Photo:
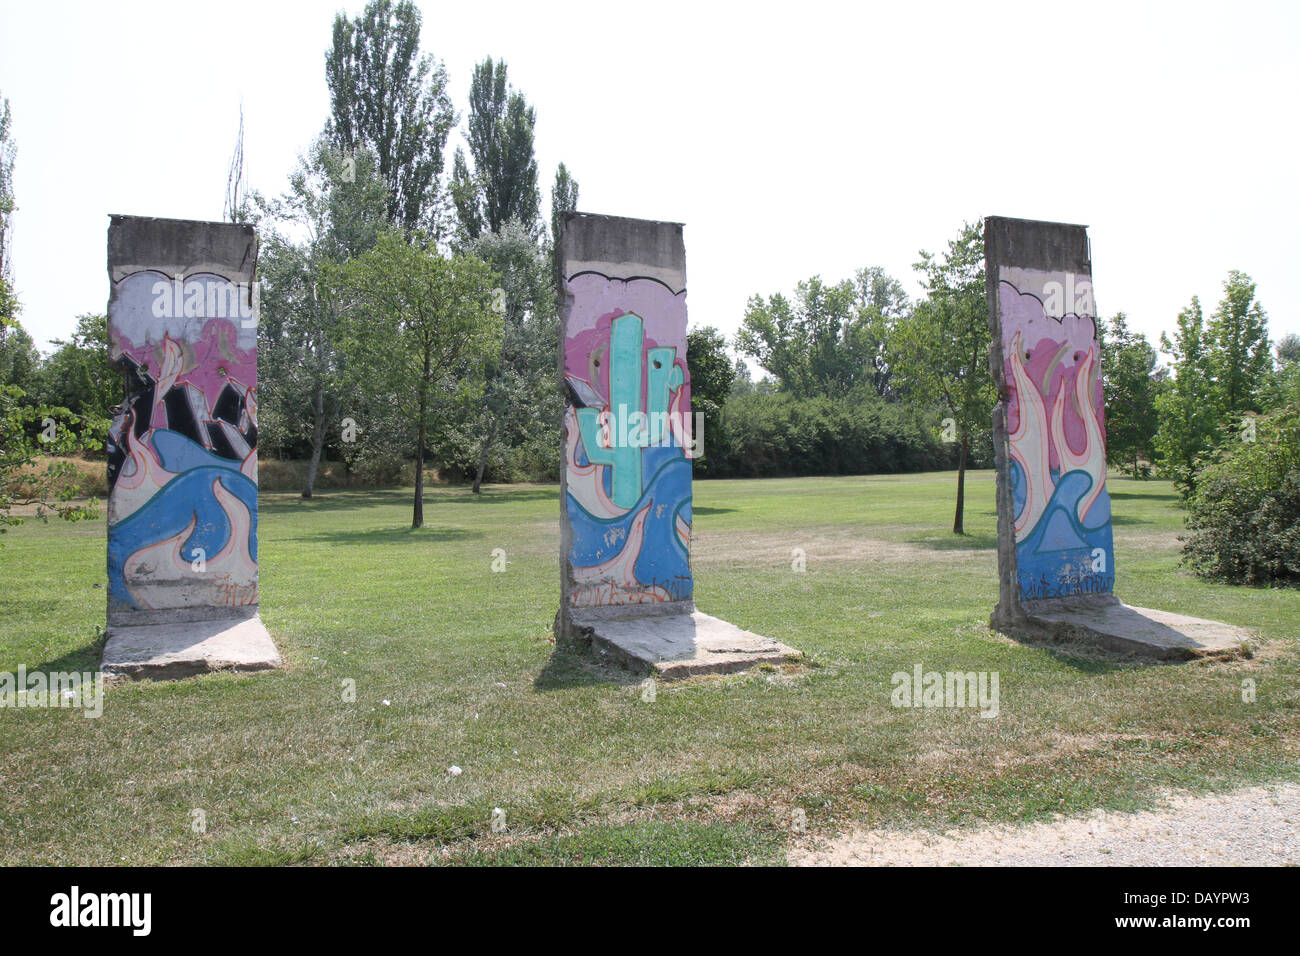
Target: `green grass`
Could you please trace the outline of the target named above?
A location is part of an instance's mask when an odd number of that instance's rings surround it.
[[[779,861],[797,808],[815,833],[853,826],[947,827],[1148,805],[1165,788],[1203,790],[1300,777],[1300,589],[1242,589],[1200,581],[1177,566],[1181,511],[1168,484],[1113,479],[1118,593],[1127,602],[1248,625],[1262,636],[1258,654],[1248,662],[1144,666],[1026,646],[989,632],[985,622],[996,598],[992,475],[970,476],[966,538],[950,535],[953,474],[696,483],[696,599],[700,609],[800,648],[811,662],[801,670],[661,685],[655,702],[643,703],[635,678],[608,679],[548,643],[558,595],[556,487],[432,488],[426,500],[426,529],[411,532],[409,492],[331,492],[310,502],[264,493],[261,508],[262,613],[287,662],[279,672],[114,687],[98,721],[69,710],[0,709],[0,860],[7,863],[722,863]],[[0,670],[84,670],[97,665],[104,604],[104,527],[31,522],[4,535],[0,558]],[[890,675],[919,663],[927,670],[999,671],[1002,713],[991,721],[970,710],[895,709]],[[491,832],[492,808],[507,812],[508,833]],[[507,551],[508,571],[491,573],[492,550]],[[195,808],[207,814],[207,833],[190,830]],[[1256,702],[1242,703],[1245,678],[1256,681]],[[790,568],[796,547],[806,552],[806,573]],[[356,681],[356,703],[343,702],[344,680]]]

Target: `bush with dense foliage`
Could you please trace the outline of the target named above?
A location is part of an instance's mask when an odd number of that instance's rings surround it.
[[[1188,501],[1188,526],[1192,532],[1184,546],[1184,561],[1200,575],[1229,582],[1258,585],[1300,583],[1300,403],[1255,420],[1254,441],[1235,439],[1197,475],[1195,489]]]
[[[696,473],[713,477],[754,477],[911,472],[954,467],[956,446],[941,440],[938,419],[908,406],[887,403],[873,395],[854,393],[840,398],[816,397],[798,398],[786,393],[755,392],[731,397],[722,412],[722,428],[712,431]]]

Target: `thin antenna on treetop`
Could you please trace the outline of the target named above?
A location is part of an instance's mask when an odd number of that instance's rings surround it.
[[[225,202],[221,219],[234,223],[239,221],[243,214],[245,199],[243,184],[244,120],[241,99],[239,111],[239,123],[236,144],[229,166]]]

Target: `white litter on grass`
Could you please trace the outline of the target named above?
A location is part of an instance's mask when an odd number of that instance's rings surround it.
[[[495,682],[494,686],[500,688],[506,688],[507,684],[503,682]]]
[[[447,772],[450,776],[455,777],[459,776],[463,771],[459,766],[453,765],[448,768]]]
[[[391,701],[388,699],[383,699],[382,701],[382,705],[385,706],[391,706]]]

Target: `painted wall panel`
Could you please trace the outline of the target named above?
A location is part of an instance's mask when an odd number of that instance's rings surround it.
[[[111,359],[127,381],[127,397],[111,424],[108,447],[108,608],[110,625],[252,613],[258,603],[257,536],[257,377],[256,323],[252,287],[256,242],[248,226],[115,217],[110,230],[111,295],[108,312]],[[207,240],[214,231],[229,241],[244,253],[218,273],[185,271],[198,262],[208,269],[221,245]],[[130,255],[132,244],[161,259],[156,268],[140,268],[141,254]],[[157,242],[160,230],[173,245]]]
[[[570,609],[691,602],[690,535],[692,516],[690,441],[690,386],[686,355],[686,313],[684,272],[665,265],[656,245],[664,232],[676,234],[676,257],[680,257],[680,226],[575,214],[569,221],[565,257],[562,368],[566,391],[563,514],[565,531],[564,600]],[[635,241],[631,255],[598,251],[618,249],[625,229],[654,238],[638,261]]]
[[[1101,379],[1101,357],[1090,268],[1044,269],[1006,263],[1008,256],[990,264],[990,274],[996,274],[996,328],[1001,351],[1001,385],[1005,403],[1006,466],[1014,541],[1016,600],[1023,601],[1111,593],[1115,582],[1110,500],[1106,488],[1105,413]],[[1016,246],[1003,237],[991,247],[1004,253]],[[1034,261],[1032,251],[1023,258]]]

